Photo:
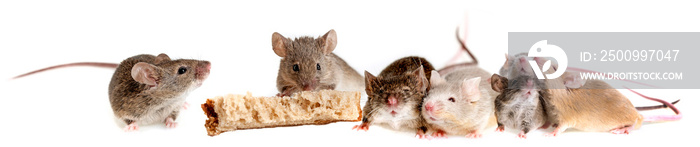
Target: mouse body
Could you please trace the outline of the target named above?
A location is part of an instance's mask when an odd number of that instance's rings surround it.
[[[485,128],[496,125],[496,118],[494,114],[494,100],[498,93],[492,90],[487,80],[491,74],[475,65],[473,66],[466,66],[451,72],[441,77],[437,71],[432,71],[430,82],[432,87],[424,101],[422,111],[423,116],[431,129],[435,130],[433,137],[443,137],[447,134],[452,134],[465,135],[469,138],[480,138]]]
[[[293,93],[304,91],[330,90],[353,91],[362,91],[364,84],[362,76],[341,58],[332,52],[335,48],[337,43],[337,38],[335,30],[331,30],[322,36],[317,38],[306,36],[300,37],[293,39],[287,38],[276,32],[272,36],[272,42],[273,50],[277,55],[281,57],[277,80],[277,88],[279,92],[278,96],[289,96]]]
[[[165,123],[167,127],[171,128],[176,126],[175,120],[189,93],[199,87],[208,76],[211,64],[207,61],[183,59],[172,60],[165,54],[161,54],[157,56],[143,54],[131,57],[122,61],[117,68],[113,75],[108,89],[110,103],[114,114],[118,119],[123,121],[127,125],[123,130],[128,131],[138,130],[138,124],[148,124],[156,122],[161,122]]]
[[[521,130],[521,131],[518,135],[519,138],[526,138],[526,134],[530,131],[542,126],[546,126],[547,119],[547,115],[544,108],[544,97],[548,97],[548,92],[545,88],[544,81],[538,79],[530,76],[521,76],[509,79],[495,74],[493,74],[491,78],[491,83],[493,91],[502,92],[496,97],[495,104],[495,108],[498,126],[496,131],[503,132],[506,127],[509,128]]]
[[[435,69],[426,59],[419,57],[412,56],[402,58],[395,61],[388,66],[376,77],[365,70],[365,77],[366,91],[368,98],[363,109],[363,115],[362,124],[355,126],[354,129],[361,130],[368,130],[370,125],[387,125],[395,129],[402,129],[406,128],[416,130],[419,137],[423,139],[426,129],[425,122],[420,112],[421,105],[429,87],[429,72]]]

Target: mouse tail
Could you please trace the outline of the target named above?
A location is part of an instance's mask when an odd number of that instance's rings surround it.
[[[119,64],[113,63],[92,62],[91,62],[79,62],[75,63],[72,63],[57,65],[37,70],[27,73],[14,77],[11,79],[16,79],[20,78],[34,74],[45,71],[54,69],[66,67],[81,66],[103,67],[106,68],[117,68]]]
[[[453,57],[448,61],[447,66],[443,68],[438,70],[439,73],[442,73],[447,72],[451,70],[456,69],[459,67],[473,65],[477,65],[478,61],[476,57],[474,56],[466,45],[466,22],[465,24],[464,38],[463,40],[460,36],[460,32],[459,27],[455,29],[456,38],[459,43],[461,47]],[[467,55],[472,59],[472,62],[466,63],[456,63],[458,58],[462,56],[462,51],[466,51]]]
[[[668,108],[668,106],[663,104],[661,105],[649,106],[645,106],[635,107],[637,111],[642,111],[653,110],[657,109]],[[674,105],[676,104],[681,100],[679,99],[673,102],[670,103]]]
[[[676,115],[663,115],[647,116],[643,116],[645,122],[667,121],[673,121],[680,120],[682,117],[682,115],[680,111],[672,104],[666,101],[659,99],[650,97],[637,92],[628,88],[627,89],[636,94],[650,100],[659,102],[663,104],[668,107],[674,111]]]

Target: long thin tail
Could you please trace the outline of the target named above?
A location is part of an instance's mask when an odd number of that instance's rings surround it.
[[[457,40],[460,44],[461,48],[450,61],[448,61],[448,66],[438,70],[441,73],[446,72],[459,67],[469,65],[477,65],[478,63],[478,61],[476,57],[474,56],[466,45],[466,43],[465,45],[466,39],[461,39],[460,36],[459,28],[457,28],[456,31],[456,38]],[[466,51],[472,60],[472,62],[466,63],[462,63],[458,64],[450,65],[449,64],[453,64],[451,63],[456,62],[457,58],[461,55],[462,51]]]
[[[657,109],[668,108],[668,107],[669,106],[661,104],[663,105],[649,106],[645,106],[635,107],[637,111],[642,111],[653,110]],[[673,102],[671,102],[671,104],[675,104],[674,105],[680,101],[680,100],[680,99]]]
[[[92,62],[76,62],[78,63],[73,63],[58,65],[53,66],[37,70],[27,73],[14,77],[11,79],[16,79],[20,78],[34,74],[45,71],[59,68],[77,66],[91,66],[96,67],[113,68],[117,68],[119,64],[113,63]]]
[[[629,90],[636,94],[637,94],[647,99],[655,101],[662,103],[672,109],[676,114],[677,115],[666,115],[648,116],[644,116],[644,121],[646,122],[665,121],[673,121],[680,120],[682,117],[682,115],[680,111],[672,104],[666,101],[659,99],[650,97],[637,92],[628,88],[627,89]]]

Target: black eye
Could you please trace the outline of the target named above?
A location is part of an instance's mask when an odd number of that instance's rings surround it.
[[[293,67],[293,71],[299,72],[297,71],[299,71],[299,67],[298,64],[294,64]]]
[[[452,97],[451,96],[448,100],[452,102],[455,102],[455,99]]]
[[[187,68],[183,67],[180,67],[178,70],[178,74],[183,74],[187,72]]]
[[[321,70],[320,64],[317,63],[317,70]]]

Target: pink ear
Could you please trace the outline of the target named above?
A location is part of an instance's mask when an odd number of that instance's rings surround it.
[[[289,42],[289,40],[280,34],[276,32],[274,32],[272,36],[272,42],[273,50],[277,55],[281,57],[285,57],[287,54],[287,49],[285,45],[285,42]]]
[[[431,75],[430,80],[431,87],[433,87],[440,84],[444,83],[445,81],[441,76],[436,70],[432,70],[434,71],[431,71]]]
[[[462,91],[465,97],[466,96],[469,100],[470,101],[478,101],[480,97],[481,92],[480,94],[479,86],[481,79],[481,77],[478,77],[474,78],[468,79],[462,82]]]
[[[324,40],[325,40],[323,49],[322,49],[324,54],[328,55],[329,54],[335,49],[337,42],[337,37],[336,33],[332,28],[331,30],[326,33],[326,34],[322,36]]]
[[[144,84],[151,86],[156,86],[158,77],[156,71],[156,67],[150,64],[144,62],[140,62],[138,63],[132,67],[131,74],[133,79],[138,82]]]

